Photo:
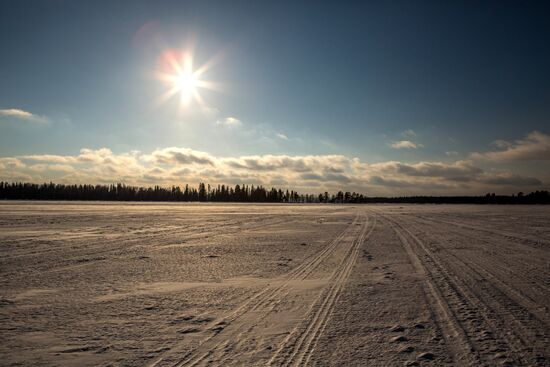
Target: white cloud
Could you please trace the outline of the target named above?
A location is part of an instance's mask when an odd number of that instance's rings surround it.
[[[242,121],[234,117],[228,117],[221,119],[217,120],[217,124],[220,125],[230,127],[237,127],[241,125],[242,125]]]
[[[393,161],[370,163],[342,155],[260,155],[225,157],[181,147],[167,147],[144,153],[135,151],[116,153],[107,148],[97,149],[83,149],[76,155],[32,155],[13,157],[0,157],[0,180],[21,180],[38,182],[83,183],[104,184],[119,182],[135,185],[181,185],[187,183],[194,185],[201,181],[213,184],[234,184],[239,183],[270,186],[274,185],[306,192],[315,192],[343,190],[364,192],[369,195],[399,195],[428,194],[432,195],[471,194],[508,190],[513,192],[544,188],[539,174],[521,175],[511,170],[485,171],[470,160],[460,160],[452,162],[423,161],[412,163]]]
[[[166,164],[187,165],[191,164],[208,165],[214,165],[215,158],[207,153],[186,148],[168,147],[170,148],[159,149],[155,150],[151,155],[144,157],[145,159],[158,164]]]
[[[474,153],[470,156],[474,159],[498,162],[525,161],[545,161],[550,160],[550,136],[537,131],[533,131],[527,135],[524,139],[516,140],[515,142],[511,142],[500,140],[493,142],[493,145],[502,150],[492,151],[482,153]]]
[[[38,123],[47,123],[48,119],[44,116],[37,115],[21,109],[12,108],[10,109],[0,109],[0,117],[4,117],[33,122]]]
[[[284,140],[288,140],[288,136],[282,133],[277,133],[276,136],[281,139]]]
[[[60,164],[36,164],[28,166],[29,170],[39,172],[75,172],[75,167],[71,166],[72,165]]]
[[[414,149],[418,148],[423,147],[423,145],[418,143],[415,143],[409,140],[402,140],[400,141],[395,141],[390,144],[390,148],[391,147],[395,149]]]
[[[13,169],[17,169],[25,167],[25,164],[22,163],[20,159],[15,158],[11,157],[6,157],[4,158],[0,157],[0,169],[7,169],[5,170]]]
[[[44,154],[40,155],[26,155],[18,157],[24,160],[36,162],[46,162],[67,163],[71,163],[76,162],[77,158],[73,156],[65,156],[57,155]]]

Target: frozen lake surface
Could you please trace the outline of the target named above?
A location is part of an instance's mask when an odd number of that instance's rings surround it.
[[[550,345],[550,206],[391,205],[296,205],[125,203],[0,202],[0,364],[17,365],[232,366],[278,365],[355,366],[451,365],[460,366],[548,366]]]

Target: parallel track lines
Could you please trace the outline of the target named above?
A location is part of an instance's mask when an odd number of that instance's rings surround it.
[[[471,230],[484,232],[492,235],[496,235],[507,238],[521,244],[540,249],[548,247],[549,243],[548,242],[544,242],[527,235],[521,236],[507,232],[499,230],[495,230],[457,222],[452,222],[439,219],[423,217],[421,218],[427,220],[434,222],[438,222],[441,223],[455,226]]]
[[[479,263],[472,260],[468,261],[463,258],[458,256],[451,251],[446,253],[453,258],[453,264],[459,264],[480,279],[484,279],[493,285],[493,293],[496,292],[509,300],[513,305],[513,309],[522,308],[521,318],[531,323],[536,319],[548,327],[549,323],[548,313],[546,311],[546,305],[541,306],[529,297],[500,279],[499,277]],[[483,287],[484,283],[479,283],[476,278],[470,276],[471,281],[476,282]],[[545,291],[549,290],[545,286]],[[517,276],[514,272],[513,276]]]
[[[360,218],[359,213],[352,223],[317,254],[310,260],[303,263],[282,277],[281,284],[273,287],[269,287],[255,294],[244,303],[237,308],[228,316],[214,322],[214,324],[219,324],[222,322],[229,323],[249,312],[255,311],[267,305],[271,305],[270,310],[279,302],[283,293],[292,281],[303,280],[308,276],[327,258],[336,250],[343,238],[350,234],[354,229]],[[210,356],[216,351],[222,351],[227,342],[225,338],[219,337],[220,341],[212,343],[214,345],[209,345],[216,336],[223,334],[223,330],[220,334],[214,334],[209,336],[202,341],[198,347],[188,352],[175,363],[174,366],[195,366]],[[167,356],[162,357],[149,366],[163,365],[169,358],[179,351],[175,350]]]
[[[395,221],[386,218],[391,222],[394,227],[405,233],[412,240],[416,247],[423,255],[419,257],[423,263],[429,263],[428,267],[424,265],[430,276],[429,282],[437,288],[443,287],[446,291],[446,298],[453,301],[458,308],[459,314],[455,314],[454,320],[465,332],[464,336],[470,345],[472,342],[470,336],[477,335],[473,342],[482,348],[484,357],[489,357],[492,351],[499,350],[506,353],[506,347],[502,349],[502,341],[513,354],[508,354],[508,359],[513,359],[515,364],[544,365],[545,357],[543,352],[534,348],[533,344],[541,344],[533,339],[529,332],[524,332],[525,327],[532,327],[531,319],[522,320],[529,312],[525,313],[526,309],[519,311],[517,303],[498,288],[494,286],[490,286],[484,282],[477,282],[475,278],[471,276],[472,272],[481,277],[484,276],[461,260],[459,261],[465,271],[461,273],[461,278],[449,273],[449,265],[445,266],[429,248],[411,232]],[[462,278],[469,279],[470,284],[476,283],[480,289],[476,290],[467,284]],[[525,352],[532,356],[535,351],[534,358],[526,357]],[[491,359],[484,363],[495,363]],[[524,325],[528,321],[531,326]],[[538,333],[544,335],[544,330]],[[498,338],[490,336],[495,334]]]
[[[530,286],[536,288],[542,294],[547,294],[550,290],[550,288],[544,284],[545,279],[548,279],[549,274],[546,271],[541,274],[525,274],[519,273],[513,269],[506,263],[497,264],[500,269],[507,272],[509,276],[515,278],[528,275],[527,280],[531,282]],[[446,229],[447,233],[454,233],[463,238],[467,238],[485,243],[491,243],[490,239],[482,238],[470,233],[465,233],[451,229]],[[506,285],[504,286],[518,295],[518,297],[525,299],[526,302],[533,303],[533,301],[527,296],[522,293],[520,289],[512,290],[510,286]],[[431,225],[438,222],[423,218],[422,219],[414,218],[413,220],[422,225],[426,224]],[[485,252],[487,256],[491,256],[496,250],[491,252],[479,247],[479,251]],[[525,261],[515,259],[514,261],[521,263],[526,267],[530,265]],[[497,281],[504,285],[505,283],[499,279]],[[497,279],[493,273],[491,273],[491,277]],[[488,269],[481,269],[484,270],[489,273]],[[412,218],[407,217],[410,221]],[[482,266],[478,264],[478,266]]]
[[[441,330],[452,358],[455,364],[461,365],[465,362],[471,365],[480,365],[479,356],[473,352],[474,348],[466,332],[460,323],[454,311],[441,290],[434,281],[432,273],[434,270],[427,267],[424,262],[414,249],[413,245],[405,235],[405,233],[410,234],[401,226],[387,216],[381,215],[390,225],[394,230],[404,247],[417,271],[427,275],[427,280],[426,284],[430,301],[431,301],[437,324]],[[412,240],[417,243],[416,238],[412,237]]]
[[[300,331],[305,325],[300,325],[285,339],[280,347],[270,360],[268,364],[273,364],[276,362],[284,366],[295,365],[307,365],[317,344],[319,337],[323,332],[329,320],[335,305],[349,277],[358,256],[360,247],[373,230],[375,223],[375,219],[370,226],[366,222],[358,237],[357,237],[347,251],[346,255],[341,264],[335,271],[331,278],[331,284],[328,289],[320,294],[317,300],[310,309],[306,318],[305,331]],[[279,357],[283,361],[278,361]]]

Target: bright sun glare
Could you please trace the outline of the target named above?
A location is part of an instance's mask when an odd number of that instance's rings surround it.
[[[212,66],[212,62],[207,63],[196,69],[193,68],[193,57],[191,53],[187,52],[172,50],[166,50],[161,57],[161,70],[157,74],[158,78],[164,82],[167,86],[168,90],[160,96],[160,103],[174,96],[179,94],[180,102],[183,107],[188,107],[193,101],[204,107],[204,102],[199,92],[201,88],[216,90],[216,85],[212,82],[206,81],[202,79],[203,74]]]
[[[193,73],[186,73],[179,75],[179,76],[176,82],[179,88],[182,92],[188,93],[193,92],[196,86],[196,81],[198,80]]]

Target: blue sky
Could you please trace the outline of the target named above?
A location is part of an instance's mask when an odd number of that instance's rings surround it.
[[[548,138],[550,122],[550,6],[544,2],[443,2],[377,1],[340,4],[333,2],[177,1],[22,1],[4,1],[0,6],[0,155],[6,163],[0,166],[0,179],[14,179],[100,182],[122,180],[138,184],[191,182],[203,179],[210,181],[228,180],[287,185],[311,191],[340,186],[377,193],[475,193],[490,190],[502,192],[548,187]],[[157,78],[160,56],[168,49],[191,53],[197,67],[215,57],[216,62],[201,77],[221,85],[222,91],[199,90],[205,105],[194,103],[182,107],[177,95],[160,104],[155,101],[169,87]],[[293,158],[340,156],[368,167],[359,168],[351,162],[339,171],[345,178],[331,181],[326,174],[336,163],[312,167],[309,176],[282,165],[277,176],[247,167],[227,168],[228,159],[244,160],[250,156],[265,162],[285,156]],[[49,168],[60,161],[32,160],[28,156],[80,157],[82,150],[110,152],[111,158],[101,161],[106,171],[93,172],[89,166],[66,162],[64,172]],[[405,174],[394,165],[421,165],[470,166],[483,170],[470,177],[443,177],[433,173]],[[206,167],[150,160],[156,153],[176,151],[210,155],[217,163]],[[107,165],[128,154],[137,161],[133,172],[123,172]],[[376,171],[371,165],[392,163],[393,171]],[[493,159],[496,151],[510,156]],[[149,170],[163,171],[155,177]],[[527,157],[516,154],[527,150]]]

